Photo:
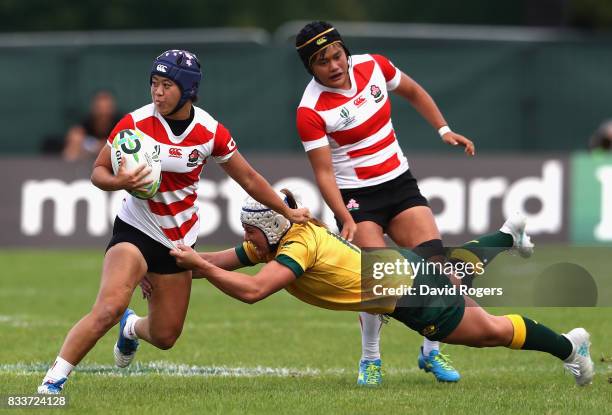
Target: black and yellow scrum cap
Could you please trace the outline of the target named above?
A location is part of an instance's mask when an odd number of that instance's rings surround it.
[[[305,40],[303,35],[296,38],[296,49],[306,69],[310,71],[310,64],[312,59],[317,53],[335,43],[343,43],[339,32],[333,27],[329,27],[317,33],[316,32],[312,34]],[[304,35],[304,29],[300,34]]]

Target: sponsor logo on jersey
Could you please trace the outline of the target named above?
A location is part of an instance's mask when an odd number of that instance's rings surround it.
[[[197,163],[199,159],[200,155],[199,151],[195,149],[189,154],[188,159],[187,166],[189,167],[193,167],[197,166]]]
[[[316,45],[319,46],[325,43],[326,41],[327,43],[327,38],[324,36],[320,38],[316,41]]]
[[[360,107],[362,105],[366,102],[366,98],[362,96],[360,96],[354,100],[353,103],[356,107]]]
[[[350,116],[350,112],[349,111],[346,107],[342,107],[341,111],[340,112],[340,116],[343,120],[342,123],[344,127],[348,126],[356,120],[356,116]]]
[[[370,90],[371,94],[374,98],[376,103],[380,102],[383,98],[384,100],[384,96],[381,91],[381,89],[376,85],[374,84],[370,86]]]
[[[233,138],[230,138],[230,140],[227,145],[228,149],[230,152],[234,150],[236,148],[236,144]]]
[[[168,150],[169,157],[181,158],[182,156],[182,151],[180,148],[172,147]]]
[[[438,332],[438,329],[434,324],[426,326],[424,329],[421,330],[421,334],[424,336],[430,336]]]
[[[167,73],[167,66],[162,64],[158,64],[156,68],[156,70],[160,72]]]

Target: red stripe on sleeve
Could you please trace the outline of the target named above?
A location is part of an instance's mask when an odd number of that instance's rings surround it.
[[[175,241],[181,239],[185,236],[198,220],[198,217],[196,213],[194,213],[191,218],[178,227],[170,228],[161,228],[164,233],[170,240]]]
[[[148,205],[151,211],[155,214],[159,216],[174,216],[179,213],[184,211],[189,208],[193,206],[195,201],[197,197],[197,193],[193,193],[182,200],[168,204],[161,202],[157,202],[152,200],[148,200]]]
[[[303,142],[312,141],[324,137],[326,134],[325,122],[319,114],[311,108],[301,107],[297,108],[296,123],[299,137]]]
[[[351,158],[356,158],[362,156],[374,154],[380,151],[395,142],[395,134],[393,129],[390,134],[381,140],[367,147],[355,150],[349,151],[348,150],[347,155]]]
[[[393,170],[400,165],[400,162],[396,152],[395,154],[383,162],[379,164],[371,166],[363,167],[356,167],[355,170],[358,178],[362,180],[369,179],[375,177],[381,176]]]
[[[376,54],[371,55],[378,64],[385,78],[385,81],[389,82],[395,77],[397,69],[387,58],[381,55]]]
[[[229,131],[225,126],[220,123],[219,122],[214,137],[214,144],[212,152],[212,157],[222,157],[236,150],[237,146],[231,135]]]

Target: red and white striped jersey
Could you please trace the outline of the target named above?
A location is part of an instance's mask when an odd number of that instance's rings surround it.
[[[230,133],[225,127],[200,108],[194,106],[194,118],[181,136],[175,136],[165,119],[158,113],[153,104],[149,104],[126,115],[115,127],[109,136],[107,144],[112,146],[112,140],[118,132],[124,129],[137,129],[153,139],[161,161],[162,179],[158,192],[152,199],[142,200],[128,194],[118,214],[120,219],[140,230],[153,239],[171,248],[174,244],[181,243],[190,246],[195,243],[199,229],[199,217],[196,203],[200,172],[210,156],[218,163],[226,162],[235,153],[237,146]]]
[[[388,59],[380,55],[352,55],[352,64],[349,70],[351,89],[345,90],[325,87],[313,78],[306,88],[297,111],[297,127],[299,135],[306,151],[329,145],[331,148],[332,160],[338,188],[358,188],[375,185],[394,179],[408,169],[408,162],[402,151],[396,138],[391,119],[391,104],[388,94],[400,84],[401,72]]]

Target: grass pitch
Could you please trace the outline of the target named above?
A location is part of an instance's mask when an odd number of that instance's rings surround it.
[[[356,386],[356,372],[360,351],[360,336],[356,313],[327,311],[305,305],[282,291],[256,305],[245,305],[221,294],[205,280],[194,281],[190,308],[183,334],[173,349],[163,352],[143,342],[134,364],[127,371],[113,368],[112,347],[116,338],[115,328],[102,339],[71,376],[65,390],[70,402],[64,413],[139,413],[156,414],[179,413],[474,413],[612,413],[612,365],[611,308],[505,308],[492,310],[498,313],[520,312],[561,332],[582,325],[592,333],[592,351],[597,373],[592,386],[579,389],[557,359],[537,352],[445,346],[444,352],[450,354],[463,379],[457,385],[439,384],[415,367],[421,337],[394,320],[383,329],[382,348],[385,374],[382,388],[369,389]],[[98,288],[102,257],[101,251],[5,251],[1,253],[0,308],[0,396],[33,394],[71,326],[91,308]],[[138,313],[146,313],[146,304],[135,294],[132,305]],[[497,261],[511,265],[513,260],[501,256]],[[8,413],[34,412],[30,410],[11,409]]]

